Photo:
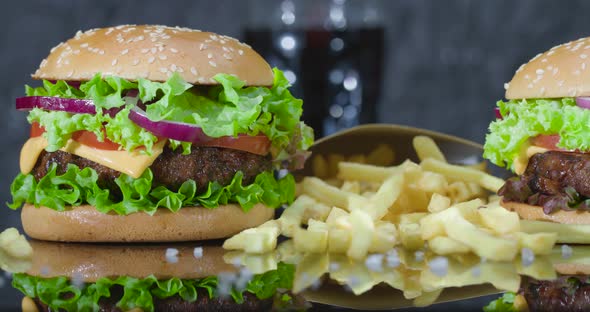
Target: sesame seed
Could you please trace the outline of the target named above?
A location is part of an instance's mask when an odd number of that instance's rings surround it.
[[[509,83],[504,83],[504,88],[506,91],[509,87]]]
[[[209,58],[207,59],[212,59],[213,56],[212,53],[208,53],[207,57]]]
[[[587,54],[582,54],[581,53],[580,58],[585,59],[587,58]]]
[[[205,78],[204,77],[200,77],[196,80],[200,83],[202,83],[206,82]]]
[[[170,48],[169,50],[173,53],[177,53],[178,51],[178,50],[174,48]]]
[[[168,72],[168,69],[165,67],[161,67],[160,70],[163,74],[164,73]]]
[[[132,61],[132,65],[134,66],[138,65],[140,61],[138,60],[140,59],[135,59]]]
[[[537,75],[543,75],[544,71],[543,69],[537,69],[536,72]]]
[[[227,42],[224,40],[220,40],[218,41],[222,44],[225,44]]]
[[[228,52],[229,52],[229,49],[226,47],[224,46],[222,47],[223,51]]]
[[[66,61],[65,59],[63,63],[66,65],[69,65],[70,63],[70,62],[67,58]]]
[[[162,60],[166,60],[167,59],[166,55],[163,55],[161,54],[157,57]]]
[[[176,70],[177,72],[182,73],[184,72],[184,69],[182,67],[178,66]]]
[[[175,64],[171,64],[170,66],[170,70],[172,71],[176,71],[177,70],[177,66]]]
[[[201,51],[205,49],[206,49],[207,46],[203,43],[201,43],[199,47],[199,51],[200,49]]]
[[[124,55],[128,53],[130,51],[127,49],[125,49],[121,51],[121,55]]]
[[[157,52],[157,48],[154,47],[150,49],[151,53],[154,54]]]
[[[160,44],[160,46],[158,46],[158,50],[159,52],[163,52],[164,50],[164,46],[163,48]]]
[[[89,44],[87,43],[83,43],[79,46],[82,48],[85,48],[89,46]]]
[[[195,67],[191,67],[190,70],[193,75],[197,76],[198,74],[198,73]]]
[[[114,59],[111,64],[113,66],[115,66],[117,64],[118,60],[116,59]]]
[[[530,75],[527,74],[523,77],[527,80],[531,79],[530,78]]]
[[[47,60],[45,59],[43,59],[40,65],[41,68],[45,67],[47,63]]]
[[[223,56],[225,59],[232,60],[232,58],[229,54],[225,53],[224,52]]]
[[[209,64],[213,67],[217,67],[216,63],[213,61],[209,61]]]
[[[243,53],[243,50],[239,49],[241,50],[238,50],[239,55],[243,55],[244,51]]]
[[[215,35],[212,34],[208,36],[213,40],[218,40],[218,37]]]
[[[558,73],[558,68],[557,67],[553,69],[552,74],[555,75]]]
[[[75,50],[71,53],[78,55],[80,52],[80,50],[78,49]]]
[[[151,64],[155,61],[155,57],[152,56],[148,58],[148,63]]]
[[[67,77],[69,78],[73,76],[73,71],[72,69],[69,73],[68,71]]]
[[[544,58],[540,61],[544,63],[548,61],[546,60],[548,59]]]
[[[104,55],[105,53],[105,51],[104,50],[100,50],[97,52],[101,55]]]
[[[145,54],[149,52],[150,50],[146,48],[145,49],[141,49],[141,53]]]
[[[213,41],[209,39],[206,39],[205,41],[206,43],[210,43]]]

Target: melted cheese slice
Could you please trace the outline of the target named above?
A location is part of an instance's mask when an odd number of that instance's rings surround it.
[[[522,148],[520,154],[515,158],[514,163],[514,170],[517,175],[522,175],[526,169],[529,159],[534,155],[538,153],[543,153],[548,151],[548,149],[542,147],[536,146],[530,146]]]
[[[79,143],[70,139],[61,150],[90,160],[112,169],[126,174],[134,178],[138,178],[153,162],[162,152],[165,144],[167,140],[162,140],[154,145],[152,149],[152,155],[145,155],[140,153],[137,149],[132,152],[105,150],[93,148]],[[28,139],[21,150],[20,159],[20,169],[23,174],[29,173],[34,167],[41,152],[49,145],[44,137],[41,136]]]

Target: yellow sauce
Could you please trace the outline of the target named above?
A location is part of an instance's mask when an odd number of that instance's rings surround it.
[[[138,178],[153,162],[162,152],[165,144],[167,140],[162,140],[154,145],[152,149],[152,155],[145,155],[136,150],[132,152],[122,151],[103,150],[94,148],[84,145],[69,139],[65,146],[59,150],[61,150],[90,160],[110,168],[126,174],[134,178]],[[20,169],[23,174],[27,174],[33,169],[40,154],[48,145],[46,139],[41,136],[28,139],[21,150],[20,161]]]
[[[517,175],[522,175],[526,169],[529,160],[534,154],[547,152],[549,150],[543,147],[535,146],[528,146],[522,148],[520,154],[515,158],[514,163],[514,170]]]

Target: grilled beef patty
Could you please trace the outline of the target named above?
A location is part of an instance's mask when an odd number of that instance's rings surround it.
[[[590,154],[574,152],[549,151],[544,153],[537,153],[530,158],[526,169],[522,176],[508,180],[498,193],[508,201],[526,203],[532,205],[543,206],[546,214],[561,209],[588,209],[585,199],[590,198]]]
[[[150,167],[153,174],[153,187],[162,185],[173,191],[177,191],[182,183],[190,179],[195,180],[198,190],[204,190],[210,181],[215,181],[222,185],[226,185],[230,183],[236,172],[240,171],[244,174],[243,181],[245,185],[252,183],[257,175],[265,171],[271,170],[272,165],[270,156],[262,156],[242,151],[230,149],[213,147],[203,147],[193,146],[189,155],[182,155],[180,149],[174,151],[166,147],[161,154]],[[63,151],[49,152],[43,151],[31,173],[38,180],[45,176],[53,163],[57,164],[57,174],[64,174],[69,163],[74,164],[81,168],[89,167],[95,170],[98,175],[97,184],[102,188],[109,189],[111,194],[116,198],[122,195],[114,180],[121,174],[119,172],[87,159]]]

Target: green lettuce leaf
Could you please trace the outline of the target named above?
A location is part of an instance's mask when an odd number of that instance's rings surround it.
[[[209,277],[201,279],[185,279],[173,278],[165,280],[158,280],[153,275],[143,279],[124,276],[113,279],[107,278],[100,278],[94,283],[89,283],[81,285],[74,285],[65,277],[46,278],[33,276],[23,273],[15,273],[13,277],[12,286],[31,298],[37,298],[51,309],[56,311],[60,310],[71,311],[98,311],[99,307],[98,303],[101,298],[109,298],[111,294],[111,288],[118,285],[123,288],[123,295],[117,303],[117,307],[126,310],[137,308],[147,311],[154,311],[153,297],[163,299],[178,296],[189,302],[195,302],[198,298],[198,290],[204,291],[211,299],[217,297],[216,290],[218,283],[217,277]],[[244,290],[232,289],[233,298],[243,298],[243,292],[250,292],[260,299],[266,299],[272,297],[280,289],[291,289],[294,271],[294,265],[278,263],[277,270],[267,272],[253,277]],[[238,304],[243,302],[235,300]]]
[[[204,92],[183,80],[181,76],[175,73],[165,82],[155,82],[144,79],[133,82],[117,77],[101,77],[99,73],[89,81],[81,84],[79,89],[73,88],[63,81],[51,82],[43,80],[43,86],[36,88],[26,87],[27,96],[52,96],[93,100],[98,110],[96,115],[44,111],[37,109],[32,110],[28,118],[29,122],[38,122],[46,131],[43,135],[49,141],[48,151],[54,151],[62,147],[76,130],[87,130],[94,132],[99,139],[103,139],[102,126],[106,131],[106,137],[112,141],[121,144],[124,149],[130,151],[140,146],[146,146],[148,153],[158,138],[135,124],[128,119],[129,110],[135,103],[124,95],[128,90],[139,89],[139,98],[144,103],[149,103],[146,107],[147,117],[154,121],[166,120],[194,124],[202,128],[205,133],[211,137],[265,134],[271,141],[273,158],[280,162],[286,159],[285,154],[292,155],[302,150],[306,150],[313,142],[313,130],[300,121],[302,113],[302,101],[293,97],[288,90],[289,84],[281,71],[274,68],[274,83],[271,88],[261,87],[244,87],[245,83],[234,76],[220,73],[214,77],[220,84]],[[171,142],[173,147],[182,146],[184,154],[190,152],[190,142]],[[114,118],[103,114],[103,109],[123,108]]]
[[[530,138],[543,134],[559,134],[561,138],[557,146],[565,149],[586,151],[590,150],[590,110],[577,107],[574,98],[563,98],[559,99],[537,99],[501,101],[497,103],[503,118],[495,121],[490,124],[484,147],[484,157],[488,159],[493,163],[500,166],[505,166],[513,170],[513,161]]]
[[[75,206],[88,203],[96,207],[99,212],[106,213],[113,211],[121,215],[125,215],[136,212],[143,212],[153,215],[158,208],[166,208],[174,212],[183,207],[192,206],[202,206],[206,208],[213,208],[230,203],[238,203],[246,213],[256,204],[261,203],[271,208],[276,208],[283,204],[290,204],[294,199],[295,180],[291,174],[277,180],[272,173],[268,171],[258,174],[253,183],[248,185],[242,185],[243,174],[239,171],[235,174],[230,184],[223,186],[216,182],[210,182],[205,190],[197,190],[195,181],[191,180],[185,181],[180,187],[178,191],[172,191],[163,186],[153,187],[153,175],[149,167],[137,180],[122,173],[115,181],[122,194],[122,200],[114,201],[110,195],[108,189],[102,189],[97,185],[98,177],[97,172],[90,168],[81,169],[73,164],[69,164],[65,172],[61,175],[57,173],[57,167],[55,163],[48,171],[46,175],[37,182],[32,174],[20,174],[16,177],[11,186],[11,193],[13,197],[13,202],[8,204],[11,209],[18,209],[24,203],[31,203],[38,207],[43,206],[59,211],[64,211],[66,207],[71,205]]]
[[[503,294],[503,296],[491,302],[486,306],[483,309],[484,312],[519,312],[514,306],[514,302],[516,294],[512,292],[508,292]]]

